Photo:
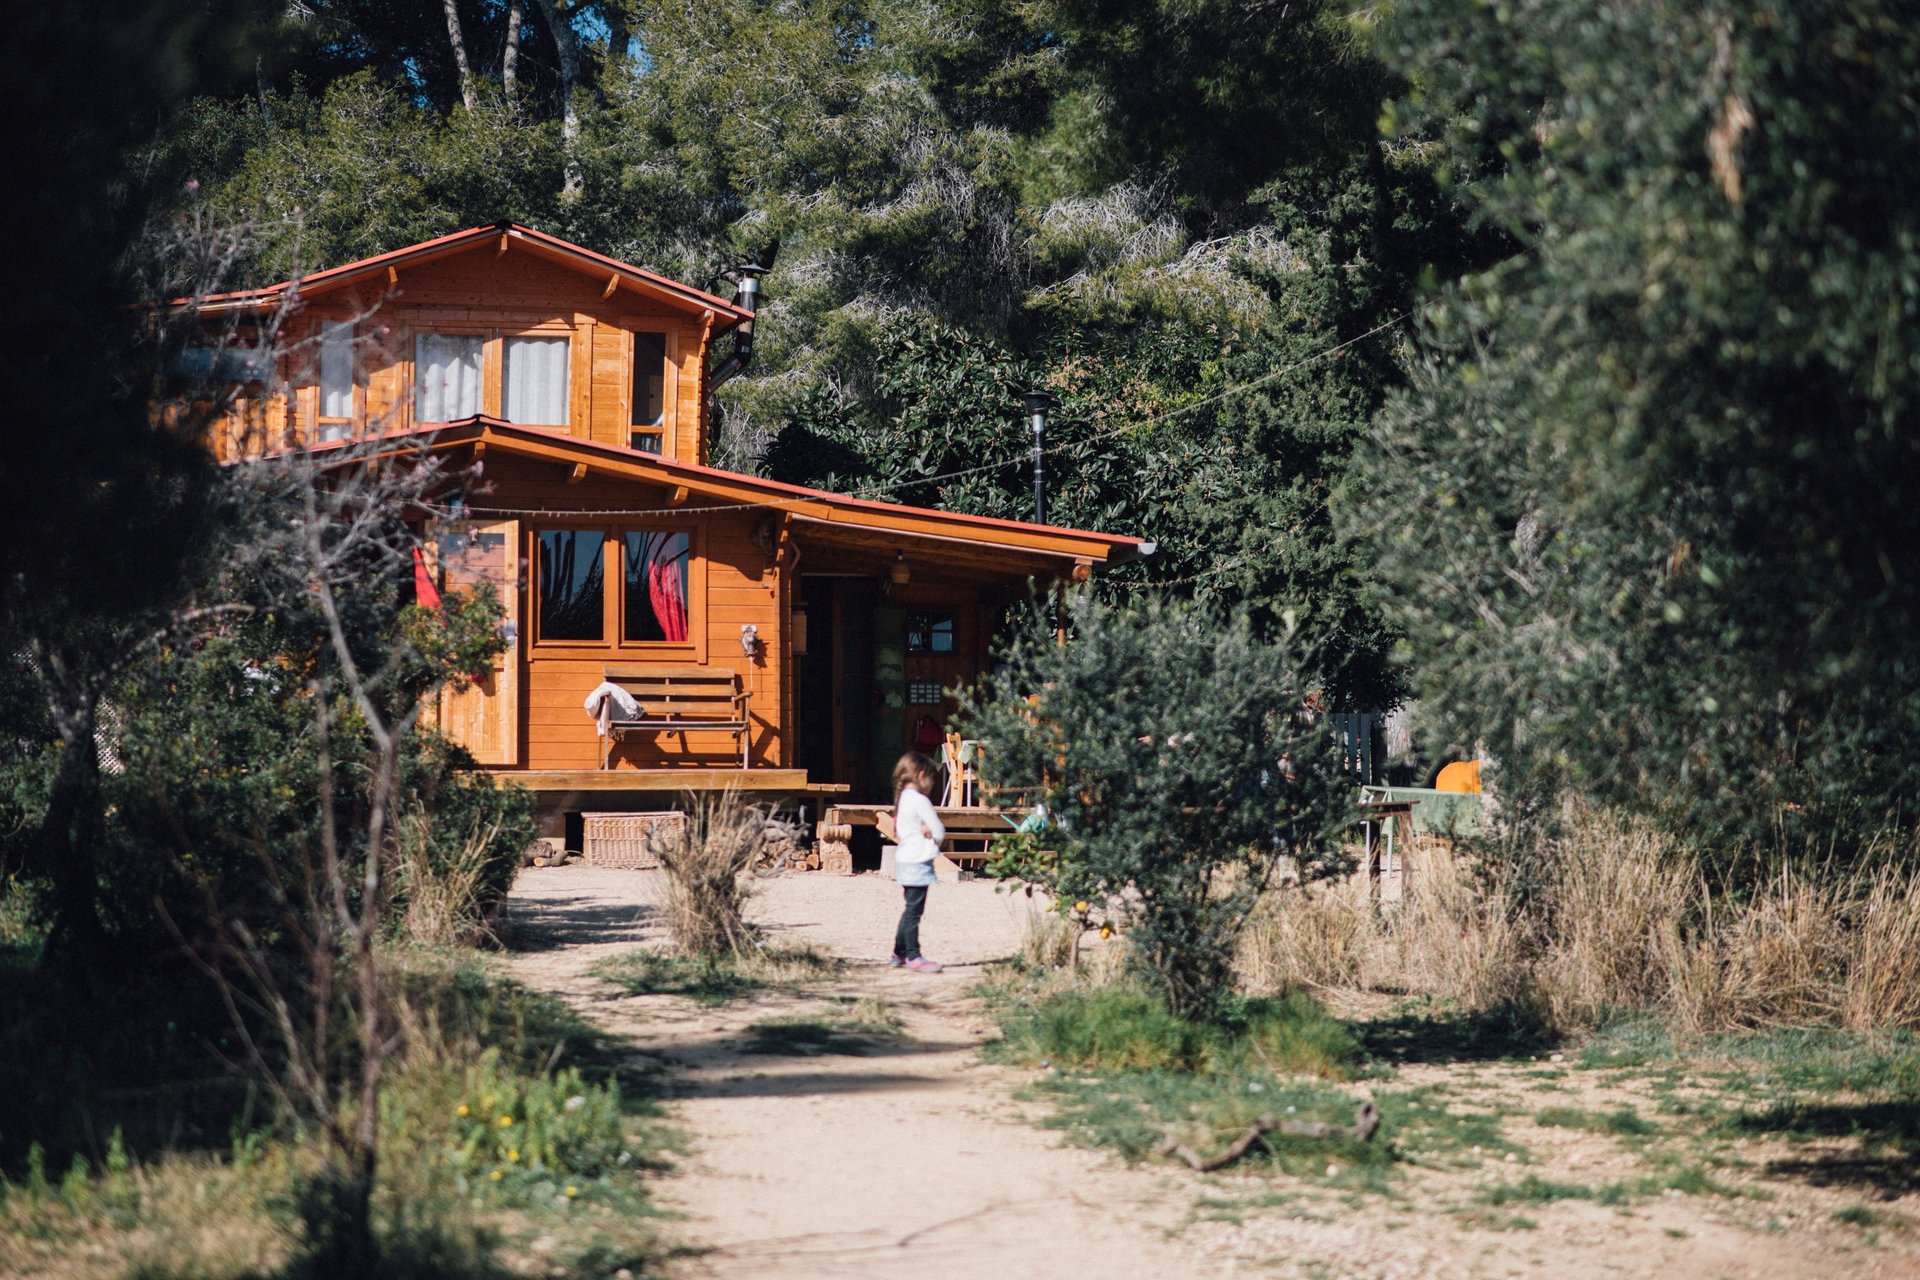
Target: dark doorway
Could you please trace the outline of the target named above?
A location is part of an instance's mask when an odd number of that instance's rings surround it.
[[[811,575],[802,578],[808,629],[808,650],[800,671],[800,762],[811,781],[844,783],[853,788],[847,798],[854,803],[871,802],[875,773],[892,769],[892,755],[876,765],[877,757],[887,752],[873,750],[876,727],[885,728],[880,698],[875,691],[875,612],[880,600],[877,584],[869,579]]]
[[[798,764],[814,783],[834,782],[835,679],[837,639],[832,578],[803,577],[802,586],[807,632],[807,653],[799,659],[799,705]]]

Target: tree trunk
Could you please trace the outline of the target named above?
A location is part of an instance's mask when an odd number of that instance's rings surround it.
[[[54,707],[54,720],[62,741],[60,761],[34,846],[40,868],[53,883],[54,921],[43,958],[50,963],[69,951],[94,992],[101,992],[109,985],[113,969],[106,934],[100,918],[93,843],[101,831],[95,700],[83,693]]]
[[[523,17],[523,0],[509,0],[505,45],[502,60],[502,84],[510,106],[517,77],[517,67]]]
[[[475,96],[471,69],[457,6],[457,0],[443,0],[450,44],[458,71],[461,96],[466,109],[470,112],[475,108]]]
[[[606,18],[609,29],[608,51],[605,63],[601,71],[600,80],[604,90],[605,79],[610,70],[624,67],[630,50],[631,32],[626,12],[618,7],[612,7],[607,10]]]
[[[541,9],[554,40],[559,59],[563,105],[563,137],[564,173],[562,199],[572,201],[579,197],[583,184],[578,165],[577,144],[580,128],[574,92],[580,78],[580,50],[578,37],[570,23],[568,14],[562,11],[560,0],[540,0]]]

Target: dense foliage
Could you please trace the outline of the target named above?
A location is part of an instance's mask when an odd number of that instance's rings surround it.
[[[984,776],[1032,795],[1050,823],[1017,873],[1041,884],[1064,906],[1120,924],[1130,942],[1128,956],[1148,984],[1183,1018],[1206,1014],[1231,991],[1234,944],[1260,893],[1277,873],[1315,880],[1345,866],[1333,839],[1348,786],[1323,727],[1309,712],[1301,676],[1285,649],[1258,641],[1244,618],[1224,619],[1198,606],[1112,609],[1083,596],[1071,606],[1072,643],[1040,639],[1015,646],[995,678],[989,697],[970,708],[968,733],[985,741]]]
[[[1340,706],[1386,708],[1402,696],[1388,630],[1367,603],[1364,561],[1335,536],[1329,511],[1357,442],[1398,372],[1397,326],[1423,273],[1450,276],[1499,242],[1472,232],[1434,182],[1439,148],[1380,139],[1374,121],[1397,81],[1374,54],[1374,17],[1328,4],[1167,6],[955,4],[766,6],[739,0],[684,6],[530,3],[516,77],[502,76],[506,4],[460,0],[473,94],[461,95],[443,14],[428,6],[411,18],[340,0],[284,24],[285,48],[247,93],[202,97],[139,158],[194,193],[182,203],[215,220],[252,223],[260,250],[246,268],[260,281],[508,216],[700,284],[747,257],[774,261],[754,364],[716,406],[715,460],[726,465],[997,516],[1032,512],[1020,391],[1042,385],[1061,396],[1050,436],[1051,520],[1154,538],[1164,555],[1114,580],[1114,594],[1143,590],[1245,606],[1261,634],[1312,630],[1321,681]],[[553,93],[565,70],[554,17],[577,43],[571,96]]]
[[[1379,418],[1362,488],[1371,501],[1352,527],[1378,550],[1377,572],[1417,656],[1423,692],[1501,764],[1501,784],[1522,800],[1569,788],[1634,809],[1652,807],[1694,837],[1777,835],[1824,844],[1841,825],[1889,817],[1920,784],[1920,642],[1916,402],[1920,386],[1920,236],[1912,161],[1920,131],[1909,103],[1920,60],[1911,14],[1903,4],[1592,4],[1546,0],[1517,6],[1411,5],[1396,56],[1430,71],[1410,109],[1451,124],[1458,153],[1502,157],[1499,174],[1465,186],[1481,215],[1524,242],[1526,251],[1434,299],[1410,383]]]

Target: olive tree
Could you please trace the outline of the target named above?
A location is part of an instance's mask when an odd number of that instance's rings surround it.
[[[1036,636],[1013,644],[989,684],[967,707],[970,734],[984,740],[987,781],[1028,791],[1045,807],[1051,826],[1040,842],[1051,848],[1002,867],[1041,884],[1063,904],[1084,903],[1128,932],[1136,974],[1183,1018],[1205,1017],[1230,987],[1234,943],[1260,894],[1278,875],[1321,878],[1343,866],[1334,836],[1347,786],[1324,729],[1309,707],[1309,684],[1285,644],[1259,642],[1244,616],[1225,617],[1195,605],[1111,606],[1082,596],[1068,605],[1069,641]]]

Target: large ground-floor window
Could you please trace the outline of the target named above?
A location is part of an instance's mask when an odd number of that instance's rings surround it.
[[[617,644],[685,643],[691,639],[691,534],[683,529],[550,529],[537,532],[537,641],[607,643],[610,632]]]

